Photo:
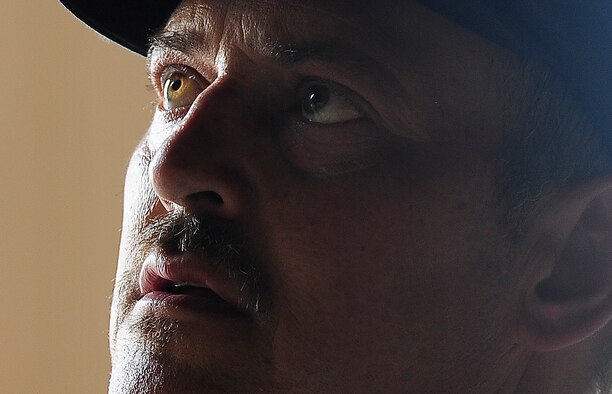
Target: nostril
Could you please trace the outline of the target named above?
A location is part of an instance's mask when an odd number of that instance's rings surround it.
[[[202,207],[204,205],[210,208],[218,208],[223,205],[224,201],[222,197],[217,192],[211,191],[200,191],[202,192],[193,193],[187,197],[188,203],[190,205],[198,206]]]

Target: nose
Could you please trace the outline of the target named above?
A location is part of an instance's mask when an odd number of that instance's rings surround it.
[[[164,134],[158,146],[151,146],[151,160],[148,167],[150,181],[154,191],[167,211],[180,207],[189,213],[207,213],[230,219],[240,216],[245,210],[250,190],[247,174],[249,151],[249,121],[238,90],[230,81],[216,81],[198,96],[183,119],[177,122],[166,122],[155,119],[149,136],[157,132]]]

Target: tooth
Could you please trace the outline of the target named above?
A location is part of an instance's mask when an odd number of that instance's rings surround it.
[[[186,287],[184,286],[203,288],[207,288],[204,284],[200,283],[188,282],[181,282],[183,283],[178,283],[174,284],[174,287]]]

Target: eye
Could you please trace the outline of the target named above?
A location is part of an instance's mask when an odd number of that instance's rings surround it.
[[[357,105],[351,100],[350,95],[346,90],[338,86],[320,82],[309,82],[300,89],[300,101],[302,116],[310,122],[328,124],[339,123],[362,118],[363,114]]]
[[[195,71],[185,68],[181,70],[174,68],[170,68],[162,74],[162,107],[167,110],[186,107],[190,106],[201,92],[204,90],[205,84],[200,81],[198,75]]]

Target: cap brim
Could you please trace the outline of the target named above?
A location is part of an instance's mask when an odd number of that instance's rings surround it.
[[[135,52],[146,56],[149,45],[149,38],[164,26],[172,11],[178,6],[181,0],[108,0],[104,1],[80,0],[61,0],[59,1],[77,17],[93,29],[106,37]]]

